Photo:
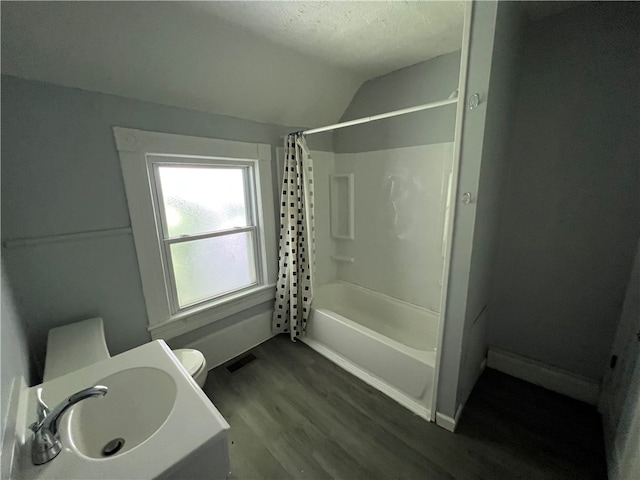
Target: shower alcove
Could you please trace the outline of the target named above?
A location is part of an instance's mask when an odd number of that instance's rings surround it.
[[[340,121],[347,123],[311,129],[305,132],[313,164],[316,269],[314,279],[314,298],[306,334],[301,341],[427,420],[435,421],[437,386],[451,251],[452,230],[455,210],[451,206],[456,194],[463,106],[459,98],[465,97],[470,11],[468,7],[459,49],[366,82],[357,92]],[[314,149],[316,134],[333,145],[332,151]],[[278,149],[278,166],[281,179],[284,151]]]

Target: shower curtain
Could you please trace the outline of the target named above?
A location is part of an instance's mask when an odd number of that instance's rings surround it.
[[[289,333],[293,342],[305,333],[308,318],[313,297],[313,276],[315,268],[315,243],[313,193],[313,164],[304,138],[301,133],[289,134],[285,142],[283,181],[281,191],[279,257],[279,265],[274,312],[272,322],[272,332],[277,333]]]

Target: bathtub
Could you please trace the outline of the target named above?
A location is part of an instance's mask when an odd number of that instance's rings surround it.
[[[431,420],[432,392],[436,354],[437,333],[439,314],[384,295],[353,284],[342,282],[333,282],[316,287],[312,309],[306,333],[302,340],[312,348],[343,368],[392,398],[421,417]]]

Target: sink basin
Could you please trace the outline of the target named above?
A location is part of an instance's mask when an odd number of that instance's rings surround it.
[[[101,398],[94,398],[85,400],[76,405],[68,414],[67,426],[72,444],[81,454],[95,458],[102,458],[123,454],[133,449],[154,434],[165,422],[174,406],[177,391],[175,382],[168,374],[156,368],[140,367],[122,371],[97,381],[96,383],[108,387],[108,394]]]
[[[22,391],[18,403],[13,446],[9,447],[13,457],[2,457],[10,460],[10,478],[41,480],[61,479],[101,480],[141,478],[159,480],[181,478],[209,480],[229,478],[229,460],[226,438],[229,425],[162,340],[157,340]],[[105,397],[84,399],[69,409],[61,419],[59,432],[62,449],[56,457],[43,465],[32,465],[31,454],[33,434],[28,427],[36,418],[36,390],[41,386],[43,400],[52,408],[73,393],[94,385],[103,385],[109,388]]]

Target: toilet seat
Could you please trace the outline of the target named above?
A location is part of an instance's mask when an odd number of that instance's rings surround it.
[[[174,354],[192,377],[195,375],[202,369],[204,357],[200,351],[192,349],[177,349],[172,351]]]
[[[173,353],[182,365],[201,388],[204,387],[204,383],[207,379],[208,370],[207,369],[207,360],[201,351],[190,348],[179,348],[176,350],[172,350]]]

